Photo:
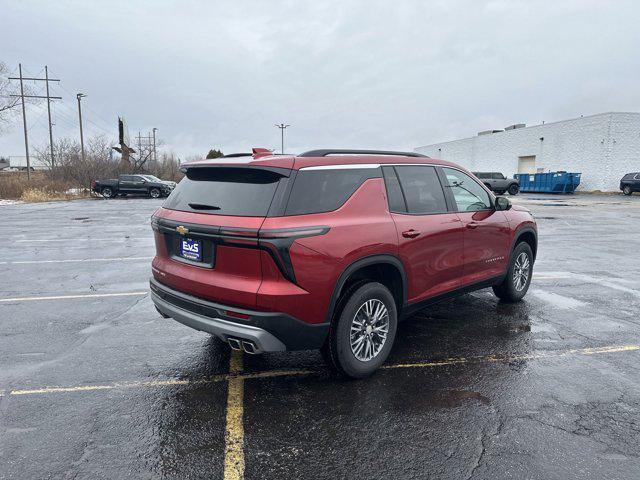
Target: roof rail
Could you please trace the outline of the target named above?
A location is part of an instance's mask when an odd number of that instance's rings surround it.
[[[297,156],[300,157],[322,157],[336,154],[339,155],[390,155],[397,156],[420,157],[430,158],[425,155],[419,153],[413,152],[390,151],[378,150],[365,150],[343,149],[320,149],[305,152]]]

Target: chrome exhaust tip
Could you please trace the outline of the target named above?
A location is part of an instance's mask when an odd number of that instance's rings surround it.
[[[254,343],[249,341],[242,341],[242,346],[244,351],[248,354],[256,354],[257,350]]]
[[[241,351],[242,349],[241,341],[239,339],[233,338],[228,338],[228,343],[230,347],[232,350]]]

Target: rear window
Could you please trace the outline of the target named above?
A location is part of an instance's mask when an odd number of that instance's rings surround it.
[[[344,204],[349,197],[361,186],[364,181],[370,178],[380,177],[380,171],[377,167],[364,169],[358,168],[350,169],[334,169],[300,170],[296,177],[286,209],[285,215],[297,215],[329,212],[337,209]]]
[[[164,208],[175,210],[220,215],[243,216],[266,216],[268,212],[279,182],[282,176],[272,171],[246,168],[220,167],[206,168],[190,168],[185,177],[177,186],[165,202]]]

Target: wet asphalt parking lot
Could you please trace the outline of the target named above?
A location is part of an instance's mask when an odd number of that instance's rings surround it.
[[[400,325],[395,348],[385,368],[369,379],[350,382],[327,371],[316,351],[232,357],[226,347],[204,334],[158,316],[147,295],[153,244],[148,218],[162,202],[148,199],[98,200],[0,206],[0,478],[394,478],[640,479],[640,196],[549,196],[528,194],[513,200],[532,209],[540,226],[540,246],[531,289],[522,304],[500,304],[488,289],[430,307]]]

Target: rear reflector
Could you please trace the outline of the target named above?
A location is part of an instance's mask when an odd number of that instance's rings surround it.
[[[246,314],[241,313],[227,310],[227,311],[224,312],[229,316],[241,319],[243,319],[247,320],[251,318],[251,316]]]

